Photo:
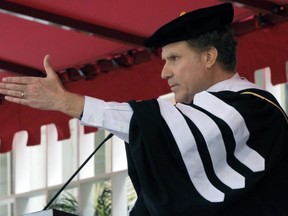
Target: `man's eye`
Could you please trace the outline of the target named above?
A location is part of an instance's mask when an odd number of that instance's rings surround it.
[[[172,62],[176,61],[178,58],[177,56],[170,56],[168,59]]]

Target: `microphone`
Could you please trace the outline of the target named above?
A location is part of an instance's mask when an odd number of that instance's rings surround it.
[[[80,171],[92,157],[100,148],[106,141],[110,139],[113,135],[111,132],[97,147],[90,155],[81,165],[67,181],[58,191],[48,203],[43,209],[42,211],[47,210],[49,207],[59,195],[67,186]]]

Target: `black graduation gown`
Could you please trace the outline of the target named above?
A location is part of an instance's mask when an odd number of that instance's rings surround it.
[[[261,216],[270,215],[277,216],[288,215],[288,159],[287,155],[288,137],[287,117],[273,96],[264,90],[248,89],[237,92],[227,91],[213,92],[198,96],[191,104],[170,107],[169,111],[156,100],[141,101],[137,102],[133,101],[129,102],[134,112],[131,120],[129,136],[129,142],[126,146],[128,165],[128,172],[137,193],[138,198],[130,214],[132,216],[220,216],[254,215]],[[243,147],[238,147],[238,142],[243,142],[244,137],[237,137],[246,127],[248,135],[245,144],[247,149],[247,158]],[[182,148],[178,142],[190,132],[193,141]],[[204,135],[212,133],[218,134],[214,131],[221,131],[214,140],[206,140]],[[191,132],[184,131],[177,118],[183,118],[180,122],[184,119],[188,128]],[[243,118],[242,124],[238,125],[236,118]],[[214,125],[211,130],[210,125],[204,125],[206,120]],[[190,110],[197,116],[198,120],[189,114]],[[225,149],[222,155],[217,153],[220,148]],[[208,132],[203,129],[203,125],[208,127]],[[222,104],[225,117],[221,114]],[[219,115],[212,109],[218,109]],[[197,163],[201,164],[198,173],[198,167]],[[189,148],[186,155],[185,147]],[[210,101],[209,97],[217,102]],[[201,116],[205,117],[202,122]],[[253,155],[248,156],[252,151]],[[178,117],[171,116],[177,114]],[[229,111],[225,110],[227,106]]]

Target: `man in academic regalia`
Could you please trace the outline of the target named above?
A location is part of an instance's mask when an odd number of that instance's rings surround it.
[[[158,29],[153,35],[143,42],[146,47],[162,47],[162,58],[165,62],[161,75],[168,82],[175,97],[176,104],[159,99],[121,103],[109,102],[68,92],[64,89],[49,62],[49,56],[45,57],[44,64],[47,74],[47,78],[18,77],[4,78],[0,84],[0,93],[7,95],[6,100],[42,109],[57,110],[73,117],[80,117],[82,124],[105,128],[125,141],[128,163],[128,171],[138,196],[136,203],[129,215],[136,216],[244,216],[280,216],[288,215],[288,155],[287,145],[288,123],[287,116],[273,96],[268,92],[240,77],[236,71],[236,41],[229,27],[233,19],[233,8],[230,3],[196,10],[181,16]]]

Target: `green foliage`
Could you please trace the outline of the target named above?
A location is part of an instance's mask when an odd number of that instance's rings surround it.
[[[50,209],[55,209],[69,213],[78,215],[79,214],[79,210],[78,203],[76,199],[72,194],[68,193],[66,194],[68,195],[64,195],[57,199],[55,203],[50,206]]]
[[[95,208],[95,212],[94,216],[109,216],[111,215],[112,203],[112,192],[109,186],[105,185],[101,194],[98,196],[97,200],[97,204]]]

